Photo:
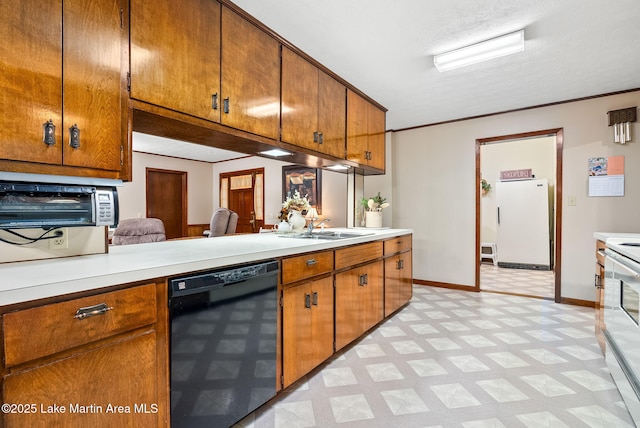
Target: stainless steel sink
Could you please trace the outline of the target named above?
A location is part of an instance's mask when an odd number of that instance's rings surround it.
[[[311,234],[307,233],[297,234],[280,235],[280,236],[293,238],[300,239],[306,239],[329,240],[337,240],[360,237],[365,236],[373,235],[373,233],[366,233],[368,232],[360,233],[351,232],[331,231],[321,231],[319,232],[312,232]]]

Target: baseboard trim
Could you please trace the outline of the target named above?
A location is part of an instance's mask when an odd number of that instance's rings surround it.
[[[458,290],[475,292],[477,291],[474,286],[464,286],[466,285],[448,283],[433,281],[422,280],[418,279],[414,279],[413,282],[416,284],[421,285],[432,286],[442,288],[454,289]]]
[[[448,283],[418,279],[414,279],[412,283],[419,285],[428,286],[474,292],[478,291],[472,286],[464,286],[466,285]],[[593,301],[569,298],[561,298],[559,303],[569,305],[585,307],[595,308],[595,302]],[[520,294],[505,292],[486,290],[479,290],[485,292],[490,293],[519,296],[553,301],[553,298],[549,298],[537,296],[524,295]]]
[[[565,304],[586,307],[595,308],[595,302],[586,300],[567,298],[561,297],[560,302],[560,303]]]

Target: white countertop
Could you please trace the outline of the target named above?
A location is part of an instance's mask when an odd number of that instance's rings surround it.
[[[331,230],[339,230],[370,235],[337,240],[298,239],[280,236],[274,233],[267,233],[180,240],[122,246],[110,246],[108,254],[89,255],[65,258],[0,264],[0,306],[91,290],[121,284],[177,275],[195,271],[287,256],[295,254],[334,248],[389,238],[412,233],[411,229],[345,229],[331,228]]]
[[[633,238],[640,239],[640,233],[620,233],[598,232],[594,232],[593,237],[598,240],[605,242],[610,238]]]

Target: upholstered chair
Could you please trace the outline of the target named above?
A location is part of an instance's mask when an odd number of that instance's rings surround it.
[[[122,245],[166,241],[165,228],[162,220],[155,218],[132,218],[120,220],[118,225],[113,234],[112,245]]]
[[[226,234],[233,234],[236,230],[239,217],[237,213],[226,208],[216,208],[210,220],[210,230],[209,237],[222,236]]]

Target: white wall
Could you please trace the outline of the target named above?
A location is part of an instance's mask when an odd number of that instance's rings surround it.
[[[231,161],[213,164],[213,201],[214,207],[219,206],[219,177],[221,173],[265,167],[265,193],[264,197],[265,211],[265,224],[275,224],[279,222],[277,218],[283,203],[282,194],[282,166],[291,164],[285,162],[258,157],[249,157]],[[339,227],[346,227],[347,211],[346,205],[347,199],[347,175],[326,170],[322,170],[322,212],[319,218],[330,218],[328,226]]]
[[[640,221],[637,214],[640,209],[640,160],[640,127],[638,123],[632,124],[633,142],[624,145],[614,144],[612,128],[607,126],[607,111],[639,105],[640,91],[629,93],[439,125],[393,133],[392,140],[394,227],[414,228],[414,277],[418,279],[473,286],[475,279],[475,139],[557,128],[564,128],[562,224],[562,258],[561,297],[594,301],[594,232],[640,232]],[[625,197],[587,197],[587,162],[589,157],[625,155]],[[568,206],[568,197],[575,197],[576,206]]]
[[[146,168],[151,168],[187,172],[187,196],[188,224],[208,224],[211,218],[213,202],[211,189],[213,178],[211,163],[186,160],[169,157],[133,152],[132,162],[133,168],[133,174],[132,181],[126,183],[118,191],[121,219],[127,218],[146,217]]]
[[[547,179],[550,193],[549,204],[550,210],[553,210],[556,175],[556,144],[555,137],[543,137],[521,140],[495,143],[481,146],[481,175],[492,187],[489,192],[481,195],[481,242],[496,242],[497,227],[495,183],[499,180],[500,172],[508,170],[531,169],[537,179]],[[549,225],[554,225],[552,220]],[[552,212],[549,217],[553,218]]]

